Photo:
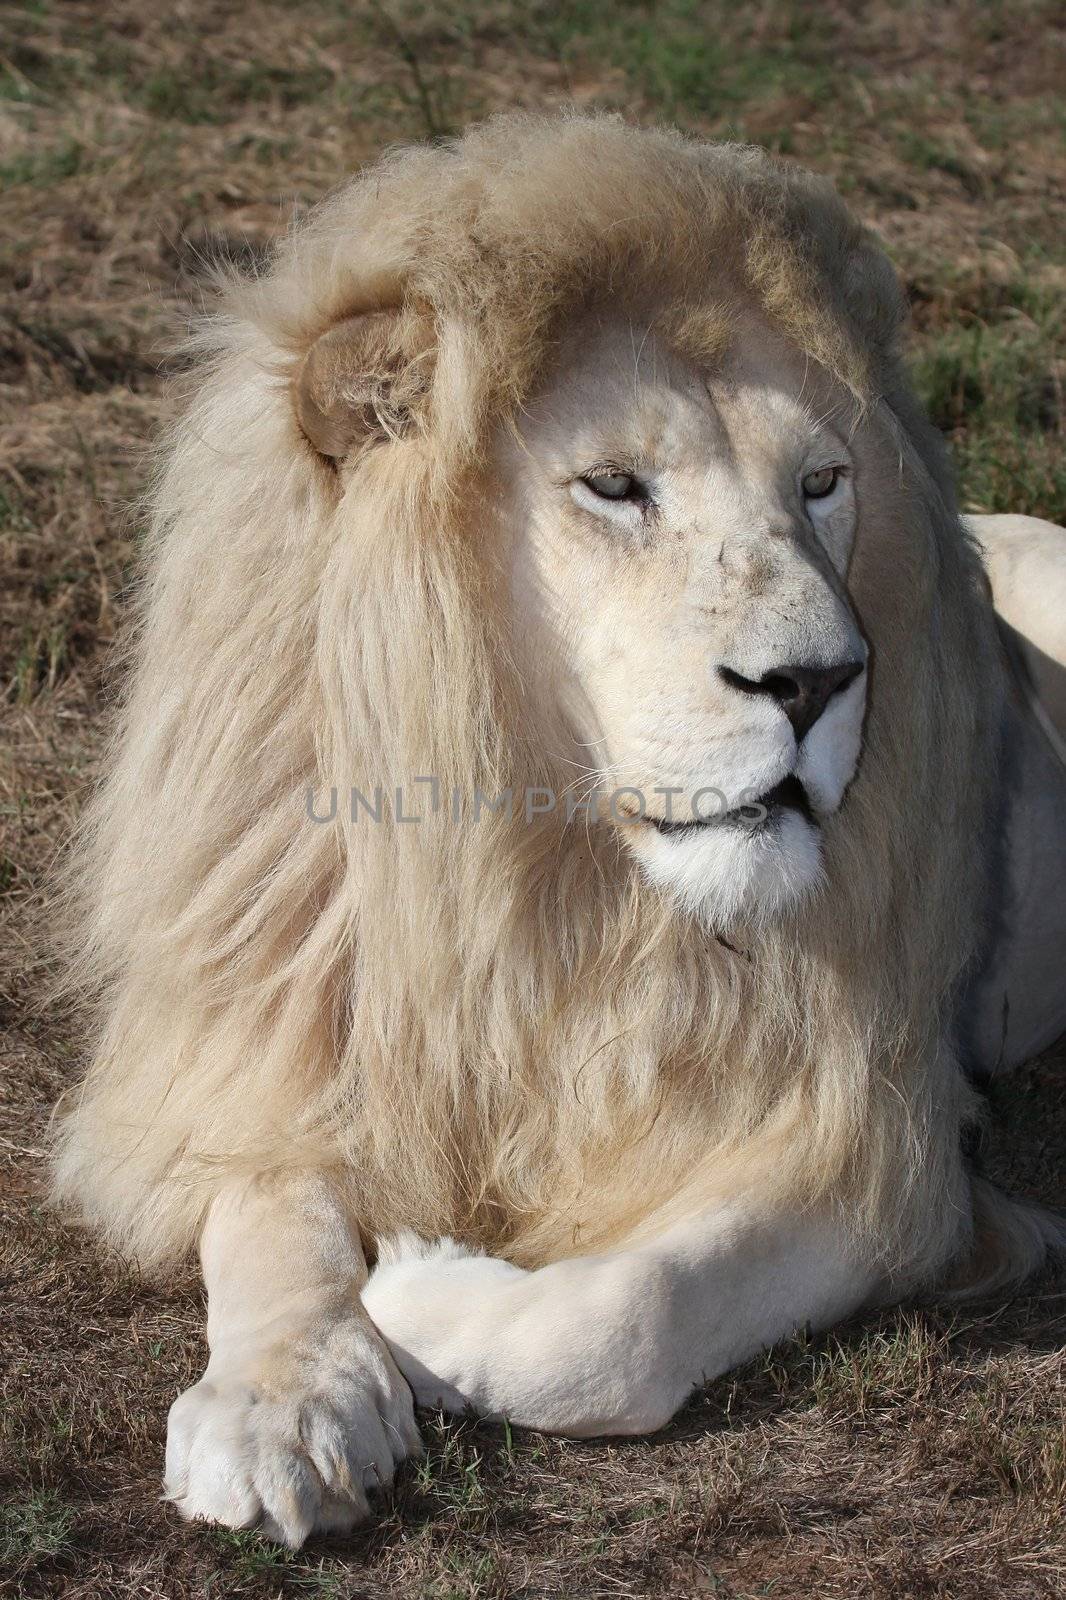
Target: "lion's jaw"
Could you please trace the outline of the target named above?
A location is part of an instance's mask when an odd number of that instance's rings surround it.
[[[502,509],[510,550],[518,651],[533,698],[554,713],[553,740],[566,741],[571,812],[580,795],[605,825],[618,828],[646,874],[716,929],[780,915],[822,880],[822,822],[839,808],[858,764],[866,696],[866,649],[844,586],[856,525],[855,454],[843,436],[849,421],[842,398],[814,384],[793,352],[749,322],[711,373],[669,349],[649,329],[615,321],[585,328],[557,372],[523,416],[520,439],[501,444]],[[822,499],[805,496],[803,481],[828,468],[840,468],[835,488]],[[626,473],[636,480],[636,498],[604,499],[586,480],[615,487]],[[817,683],[815,719],[796,714],[798,685]]]

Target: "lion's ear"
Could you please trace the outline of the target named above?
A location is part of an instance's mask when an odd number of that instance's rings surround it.
[[[401,436],[409,424],[413,410],[428,389],[430,341],[426,320],[406,311],[386,310],[350,317],[330,328],[314,342],[300,364],[294,383],[295,410],[302,431],[321,455],[340,462],[371,439]]]

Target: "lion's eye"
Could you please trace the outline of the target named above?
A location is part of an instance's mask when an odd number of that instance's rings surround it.
[[[804,495],[807,499],[818,499],[825,498],[833,492],[837,485],[841,473],[837,467],[826,467],[809,473],[802,479],[802,487]]]
[[[638,491],[637,481],[633,475],[622,472],[602,472],[587,475],[582,480],[593,492],[602,498],[610,500],[621,500],[634,496]]]

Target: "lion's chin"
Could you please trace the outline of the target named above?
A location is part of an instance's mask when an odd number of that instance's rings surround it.
[[[722,824],[665,835],[650,827],[626,830],[646,876],[714,931],[726,931],[740,923],[764,924],[773,921],[818,889],[823,881],[821,831],[817,824],[792,807],[784,809],[765,825],[752,830],[741,825]]]

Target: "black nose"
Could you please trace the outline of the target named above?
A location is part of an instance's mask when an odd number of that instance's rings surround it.
[[[850,661],[837,666],[813,668],[792,664],[777,667],[766,672],[757,680],[750,679],[726,666],[718,666],[719,676],[734,688],[746,694],[770,696],[779,704],[791,722],[798,743],[820,717],[833,695],[847,687],[863,670],[863,661]]]

